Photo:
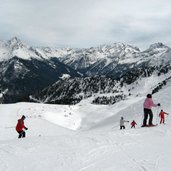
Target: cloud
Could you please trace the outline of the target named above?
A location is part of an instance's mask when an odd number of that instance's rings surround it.
[[[119,42],[130,43],[138,46],[145,47],[151,43],[161,41],[171,46],[171,25],[170,27],[171,13],[170,9],[171,5],[171,0],[145,0],[141,1],[133,0],[69,0],[33,0],[26,1],[16,0],[11,1],[7,0],[5,1],[1,0],[0,14],[1,18],[0,23],[0,37],[3,39],[8,39],[13,36],[18,36],[18,37],[31,45],[42,46],[56,46],[61,47],[65,46],[76,47],[84,47],[97,46],[101,44],[108,43]]]

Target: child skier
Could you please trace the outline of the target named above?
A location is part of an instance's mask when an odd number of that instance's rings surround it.
[[[123,119],[125,118],[121,117],[120,122],[120,129],[125,129],[125,125],[123,124],[126,122],[130,122]]]
[[[26,135],[24,130],[23,129],[27,130],[29,128],[25,127],[24,123],[25,117],[24,115],[20,118],[22,119],[19,119],[17,124],[16,127],[16,131],[17,131],[19,135],[18,138],[24,138],[25,136]]]
[[[138,124],[133,120],[131,123],[131,128],[135,128],[135,124],[136,125]]]
[[[160,120],[160,125],[161,123],[165,124],[165,114],[168,115],[170,115],[162,110],[161,111],[159,114]]]

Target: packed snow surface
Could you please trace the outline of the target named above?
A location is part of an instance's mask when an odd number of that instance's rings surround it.
[[[149,128],[141,128],[143,111],[142,105],[146,95],[138,97],[134,97],[112,105],[94,105],[90,104],[89,99],[85,100],[78,104],[73,106],[63,105],[52,105],[31,103],[3,104],[0,105],[0,170],[5,171],[92,171],[170,171],[171,165],[171,116],[166,116],[166,124],[162,125],[158,124],[158,126]],[[159,123],[159,119],[157,115],[161,109],[171,114],[171,95],[170,86],[166,86],[163,90],[153,96],[153,101],[156,103],[161,102],[161,107],[152,108],[154,116],[153,123]],[[26,116],[25,124],[28,128],[25,139],[18,139],[15,127],[17,121],[22,115]],[[119,130],[119,120],[121,116],[130,121],[135,120],[138,124],[136,129],[130,129],[130,123],[125,124],[126,130]]]

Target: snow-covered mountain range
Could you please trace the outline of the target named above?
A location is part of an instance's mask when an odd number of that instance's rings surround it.
[[[7,103],[11,102],[24,101],[28,101],[28,96],[32,93],[39,91],[44,88],[58,80],[63,74],[69,74],[71,78],[74,77],[78,77],[81,75],[77,71],[68,66],[61,62],[56,58],[50,57],[52,58],[44,58],[38,54],[36,50],[23,43],[17,38],[14,38],[4,43],[1,40],[0,47],[0,89],[3,96],[3,102]]]
[[[158,65],[166,63],[170,60],[171,48],[161,43],[157,43],[150,45],[148,49],[144,51],[142,51],[137,47],[121,43],[116,43],[109,45],[102,45],[98,47],[93,47],[85,49],[60,48],[44,47],[32,47],[24,43],[16,37],[15,37],[10,40],[5,42],[0,40],[0,61],[7,60],[16,56],[23,59],[27,60],[35,58],[40,60],[41,59],[49,59],[55,57],[59,59],[62,62],[70,66],[74,69],[82,69],[89,68],[89,70],[93,70],[94,67],[100,67],[100,70],[104,70],[105,68],[109,68],[113,63],[113,69],[118,65],[132,63],[130,64],[139,63],[146,61],[150,61],[151,65],[156,64],[156,61]],[[86,73],[91,73],[90,71]]]
[[[35,58],[39,60],[42,59],[48,59],[54,57],[59,57],[67,55],[68,53],[71,49],[63,49],[57,48],[43,47],[39,48],[35,47],[32,47],[24,43],[19,39],[17,37],[13,37],[13,38],[7,41],[0,41],[0,61],[4,60],[8,60],[13,57],[16,56],[23,59],[28,60],[32,60],[30,59]]]
[[[98,47],[93,47],[85,49],[60,48],[42,47],[32,47],[27,45],[17,38],[15,37],[10,40],[5,42],[0,40],[0,68],[1,92],[4,92],[5,102],[9,102],[20,101],[24,99],[28,100],[28,96],[32,94],[37,96],[39,93],[45,97],[41,100],[45,102],[66,101],[66,96],[74,99],[80,97],[80,93],[84,93],[81,97],[89,96],[87,95],[97,91],[92,88],[91,81],[85,81],[97,78],[96,76],[103,76],[98,84],[102,85],[104,77],[109,80],[105,82],[110,82],[111,78],[114,82],[118,80],[117,86],[113,86],[113,83],[108,89],[108,93],[112,93],[113,90],[117,90],[119,84],[120,91],[129,92],[122,95],[124,96],[130,93],[130,88],[125,91],[124,84],[128,85],[130,84],[135,87],[135,82],[144,78],[155,76],[165,75],[165,79],[169,78],[168,74],[171,68],[171,48],[161,43],[152,44],[146,51],[142,51],[137,47],[120,43],[116,43],[109,45],[102,45]],[[60,90],[60,95],[56,95],[55,99],[49,98],[47,94],[42,94],[42,92],[47,92],[47,89],[40,91],[48,86],[48,93],[49,92],[56,91]],[[60,89],[60,85],[68,87],[67,91],[73,88],[74,89],[79,87],[74,85],[80,85],[78,94],[74,93],[78,91],[69,91],[67,94],[65,88]],[[62,75],[69,75],[72,80],[68,81],[68,79],[59,79],[64,77]],[[86,88],[86,95],[84,90],[86,86],[91,88]],[[65,100],[61,98],[65,93]],[[155,87],[160,81],[153,85]],[[47,99],[52,99],[52,101],[47,101]],[[103,89],[99,91],[105,92]],[[74,78],[79,77],[79,80]],[[54,84],[56,89],[54,91]],[[58,83],[54,82],[58,81]]]

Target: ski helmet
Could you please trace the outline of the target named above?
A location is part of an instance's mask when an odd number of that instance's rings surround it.
[[[152,95],[151,94],[147,94],[147,98],[152,98]]]
[[[23,115],[22,118],[23,119],[27,118]]]

